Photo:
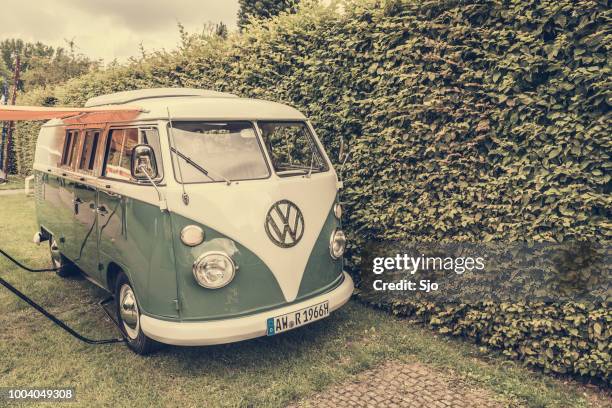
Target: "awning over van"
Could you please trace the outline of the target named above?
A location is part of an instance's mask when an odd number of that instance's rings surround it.
[[[126,121],[134,119],[142,110],[141,108],[125,106],[111,106],[88,108],[57,107],[21,106],[11,105],[0,105],[0,121],[26,121],[39,120],[64,119],[65,124],[76,124],[103,123],[117,121]]]

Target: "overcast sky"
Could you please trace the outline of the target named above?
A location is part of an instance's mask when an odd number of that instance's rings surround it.
[[[223,21],[232,30],[236,28],[238,0],[47,0],[40,1],[23,0],[1,0],[0,27],[0,39],[19,38],[29,41],[37,41],[56,46],[65,46],[65,39],[75,41],[79,52],[94,58],[102,58],[107,63],[116,58],[121,61],[139,53],[139,44],[142,43],[146,50],[171,49],[177,45],[179,38],[177,23],[183,24],[189,32],[200,32],[206,23]]]

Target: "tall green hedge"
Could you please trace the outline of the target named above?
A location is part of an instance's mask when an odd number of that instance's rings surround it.
[[[290,12],[295,11],[298,0],[239,0],[238,24],[241,28],[247,26],[251,17],[258,18],[270,18],[275,16],[284,11]]]
[[[175,52],[157,54],[137,62],[73,80],[49,94],[41,93],[22,98],[36,103],[55,96],[61,104],[80,105],[89,97],[114,91],[155,86],[180,86],[208,88],[290,103],[311,117],[333,159],[343,138],[352,152],[346,168],[344,194],[352,265],[359,263],[364,241],[413,238],[418,241],[550,241],[587,240],[608,243],[610,239],[610,153],[612,145],[610,111],[610,74],[611,14],[609,1],[594,0],[490,1],[431,0],[373,1],[350,1],[339,10],[305,6],[299,13],[259,22],[225,41],[217,38],[190,38]],[[416,315],[441,332],[467,336],[545,370],[581,374],[611,381],[610,336],[612,313],[607,305],[499,305],[483,304],[452,306],[369,301],[401,315]],[[35,125],[21,125],[20,172],[29,172]]]

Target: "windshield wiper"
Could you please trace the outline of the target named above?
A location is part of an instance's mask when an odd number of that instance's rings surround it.
[[[313,151],[311,154],[310,165],[307,167],[294,168],[290,168],[285,170],[277,170],[276,173],[277,175],[282,176],[297,174],[302,174],[306,176],[304,177],[310,178],[313,172],[314,168],[315,156]]]
[[[308,174],[308,170],[306,169],[290,169],[286,170],[276,171],[276,174],[278,175],[282,175],[301,174]]]
[[[184,154],[173,147],[170,147],[170,150],[189,164],[195,168],[206,176],[213,181],[218,181],[214,179],[214,178],[210,176],[208,171],[203,167],[189,157]],[[216,174],[219,176],[229,185],[231,184],[231,181],[222,175],[218,173]]]

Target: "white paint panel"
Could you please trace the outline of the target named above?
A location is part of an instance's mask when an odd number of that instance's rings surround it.
[[[272,180],[245,181],[229,185],[221,183],[194,184],[185,186],[190,199],[189,205],[185,206],[181,199],[181,190],[176,188],[168,189],[168,202],[170,210],[187,218],[192,219],[216,230],[244,246],[257,255],[265,263],[275,276],[288,303],[296,299],[308,259],[335,200],[336,192],[336,175],[331,170],[326,173],[314,174],[309,178],[298,176],[282,178],[274,176]],[[271,241],[265,230],[266,215],[274,203],[284,199],[292,201],[302,212],[304,219],[304,233],[299,243],[291,248],[281,248]]]
[[[142,314],[140,320],[141,326],[146,335],[165,344],[188,346],[196,346],[222,344],[240,341],[266,335],[267,329],[266,322],[268,318],[293,312],[328,300],[330,312],[337,310],[349,300],[353,292],[354,285],[350,276],[344,271],[343,281],[339,286],[331,291],[302,302],[270,311],[237,318],[198,322],[179,322],[160,320]]]
[[[60,120],[54,120],[49,122],[50,127],[45,126],[41,128],[37,141],[35,153],[34,164],[39,166],[38,170],[46,171],[48,168],[52,168],[57,166],[61,158],[61,155],[64,143],[65,132],[65,128],[59,126],[63,122]]]

